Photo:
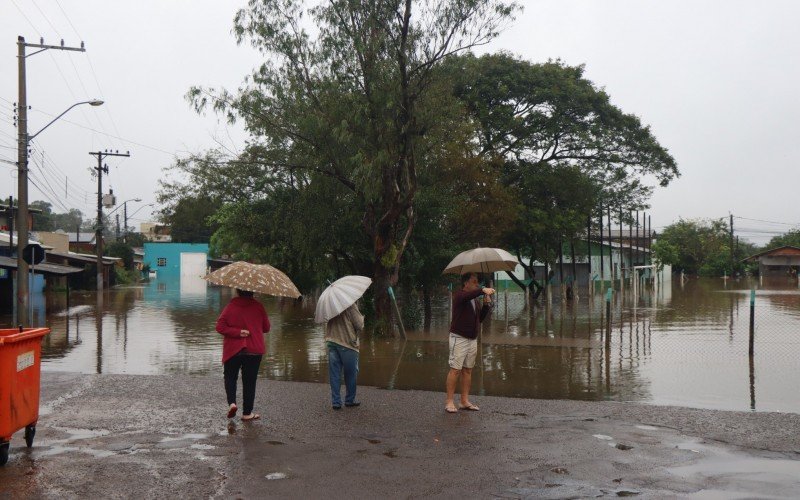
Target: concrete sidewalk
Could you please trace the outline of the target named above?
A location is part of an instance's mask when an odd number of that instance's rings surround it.
[[[333,498],[424,497],[574,498],[604,496],[736,498],[795,497],[800,493],[800,414],[728,412],[622,403],[530,400],[493,397],[474,397],[483,410],[449,415],[443,411],[443,393],[358,388],[362,407],[330,410],[327,385],[259,380],[256,407],[264,419],[248,423],[226,420],[222,380],[216,377],[93,375],[43,373],[42,414],[32,450],[25,449],[21,433],[14,436],[9,463],[0,469],[0,497],[188,497],[278,497]]]

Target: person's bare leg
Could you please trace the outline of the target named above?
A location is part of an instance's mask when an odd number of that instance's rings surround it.
[[[446,403],[446,408],[455,407],[454,402],[454,396],[455,390],[459,376],[463,371],[450,368],[447,376],[446,385],[447,396]]]
[[[460,399],[462,408],[470,405],[469,398],[469,393],[471,386],[471,376],[472,368],[462,368],[461,385]]]

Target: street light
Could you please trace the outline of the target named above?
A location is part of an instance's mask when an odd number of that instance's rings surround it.
[[[127,222],[128,218],[127,211],[127,202],[131,201],[136,202],[140,202],[142,201],[139,197],[134,199],[130,199],[125,201],[119,205],[107,215],[109,216],[121,207],[124,207],[124,228],[125,226],[124,235],[124,243],[127,243],[127,236],[128,232],[127,227]],[[117,239],[119,236],[117,234]],[[118,223],[117,226],[118,228]]]
[[[78,105],[87,104],[94,106],[101,106],[104,102],[97,99],[75,103],[48,123],[41,129],[32,135],[27,133],[27,115],[25,107],[26,102],[24,86],[20,85],[20,109],[18,124],[18,214],[17,251],[17,301],[18,323],[27,327],[29,323],[28,312],[28,305],[30,301],[30,296],[28,279],[28,265],[23,258],[23,249],[28,243],[28,152],[29,142],[72,109]],[[25,75],[23,70],[20,75]],[[25,78],[21,76],[21,82]]]
[[[151,207],[155,206],[155,203],[150,203],[142,206],[135,210],[130,216],[131,217],[132,217],[142,209],[147,207]],[[127,235],[128,233],[127,228],[127,224],[128,216],[126,211],[125,218],[125,237],[124,242],[127,243]]]
[[[95,107],[103,105],[105,101],[95,99],[95,100],[84,101],[74,104],[68,108],[63,112],[57,116],[41,129],[34,134],[28,137],[28,141],[32,140],[51,125],[56,121],[63,116],[69,111],[75,107],[84,104],[88,104]]]

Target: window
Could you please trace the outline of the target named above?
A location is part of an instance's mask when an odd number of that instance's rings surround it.
[[[158,258],[157,261],[157,266],[160,267],[165,267],[166,265],[166,258]]]

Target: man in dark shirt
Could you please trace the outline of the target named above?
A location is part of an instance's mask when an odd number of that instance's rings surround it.
[[[491,308],[492,303],[490,297],[496,291],[491,288],[481,288],[478,283],[478,279],[476,273],[466,273],[461,276],[462,290],[455,292],[453,296],[453,313],[450,327],[449,344],[449,370],[446,383],[447,396],[445,410],[449,413],[456,413],[457,409],[454,403],[454,395],[457,382],[461,378],[461,391],[460,408],[465,410],[478,411],[479,407],[469,401],[469,391],[471,384],[471,373],[475,363],[477,351],[477,340],[480,324],[486,316]],[[478,303],[477,298],[486,295],[482,308]]]

